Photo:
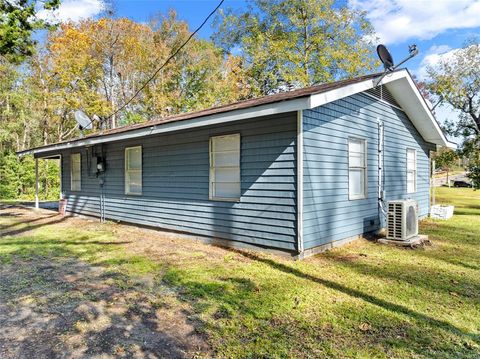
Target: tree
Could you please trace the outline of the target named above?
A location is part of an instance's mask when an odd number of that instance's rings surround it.
[[[135,22],[124,18],[116,19],[106,18],[85,20],[75,23],[64,23],[49,30],[44,44],[31,51],[30,56],[19,65],[0,57],[0,198],[19,198],[32,197],[34,193],[34,160],[28,157],[17,159],[15,151],[77,137],[79,133],[72,113],[79,108],[92,118],[96,113],[103,121],[94,123],[96,130],[145,121],[157,116],[165,116],[224,104],[248,97],[249,91],[245,78],[241,58],[233,55],[227,55],[210,41],[194,38],[187,45],[132,101],[115,116],[109,116],[114,110],[122,107],[156,70],[191,34],[187,23],[177,19],[174,11],[156,16],[149,24]],[[58,176],[59,166],[50,161],[40,161],[39,172],[41,192],[54,199],[58,189]]]
[[[430,92],[429,92],[427,83],[423,80],[417,79],[419,78],[415,75],[412,75],[412,78],[417,88],[425,99],[429,101],[433,105],[432,101],[432,97]]]
[[[38,128],[37,124],[35,120],[36,112],[32,107],[33,99],[33,95],[30,88],[24,83],[25,77],[13,64],[0,61],[0,152],[11,150],[22,150],[32,145],[36,145],[36,135]]]
[[[36,17],[36,12],[39,8],[38,4],[42,3],[44,10],[55,10],[60,4],[60,0],[47,0],[43,1],[29,0],[0,0],[0,56],[5,57],[9,61],[16,64],[20,63],[27,57],[31,56],[35,50],[36,42],[32,38],[32,33],[36,30],[49,28],[52,25],[43,20]]]
[[[56,141],[78,134],[71,130],[76,126],[71,116],[74,110],[81,109],[91,117],[95,114],[104,119],[104,128],[113,128],[127,124],[144,121],[159,115],[163,116],[200,109],[235,101],[246,96],[246,86],[242,81],[243,73],[236,56],[225,57],[220,49],[209,41],[193,38],[185,49],[178,54],[146,87],[141,93],[115,116],[108,116],[116,109],[123,106],[151,76],[161,63],[184,42],[191,33],[186,23],[177,19],[174,11],[155,17],[150,24],[140,24],[125,18],[115,19],[106,18],[63,24],[49,35],[45,48],[32,62],[32,81],[38,90],[38,96],[41,100],[38,106],[44,108],[44,127],[50,135],[56,134]]]
[[[463,147],[474,151],[479,151],[480,135],[480,45],[477,39],[473,39],[466,43],[464,47],[452,53],[452,56],[442,61],[437,66],[430,66],[427,70],[430,80],[428,83],[428,89],[444,103],[448,104],[460,112],[460,117],[454,121],[447,121],[446,128],[449,133],[456,136],[462,136],[465,140]]]
[[[252,96],[267,94],[281,90],[318,84],[371,72],[379,64],[372,56],[373,51],[372,44],[368,39],[373,39],[373,30],[364,13],[352,9],[346,6],[339,6],[332,0],[250,0],[250,4],[245,11],[241,12],[229,9],[218,16],[215,23],[217,29],[212,38],[226,53],[239,53],[247,73]]]
[[[457,153],[454,151],[448,148],[441,148],[437,153],[434,158],[436,162],[436,166],[443,169],[447,172],[447,184],[450,188],[449,173],[451,169],[453,165],[454,166],[458,157]]]
[[[472,186],[476,189],[480,189],[480,161],[476,161],[471,163],[467,166],[467,176],[472,182]]]

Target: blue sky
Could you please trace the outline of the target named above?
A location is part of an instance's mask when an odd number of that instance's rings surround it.
[[[398,63],[408,55],[408,45],[415,44],[420,48],[420,54],[406,64],[411,72],[421,78],[427,77],[425,70],[427,65],[433,65],[442,59],[447,58],[470,38],[474,36],[480,37],[480,0],[341,0],[341,3],[356,9],[366,11],[367,17],[372,23],[381,42],[387,45],[394,59]],[[217,4],[219,0],[111,0],[117,17],[127,17],[139,22],[147,22],[154,13],[165,12],[172,8],[176,9],[179,18],[187,21],[192,29],[196,28]],[[61,20],[71,19],[76,20],[83,18],[100,16],[106,4],[103,0],[63,0],[60,8],[57,13],[57,18]],[[241,0],[226,0],[222,8],[232,7],[240,9],[246,7],[246,2]],[[439,108],[436,115],[441,121],[450,116],[456,116],[447,108]],[[200,32],[200,36],[207,38],[211,36],[212,30],[209,22]]]

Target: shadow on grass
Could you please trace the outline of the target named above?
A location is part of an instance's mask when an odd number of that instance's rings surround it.
[[[41,249],[41,239],[24,240],[24,247],[10,253],[10,263],[0,266],[0,335],[0,358],[72,357],[83,358],[108,356],[146,358],[158,357],[179,358],[192,357],[195,352],[207,352],[208,348],[193,325],[179,312],[173,315],[166,311],[160,311],[153,303],[159,296],[152,296],[141,282],[136,282],[120,270],[113,270],[103,265],[91,265],[81,260],[81,254],[68,248],[70,242],[58,240],[55,246],[50,245],[50,256]],[[101,245],[90,242],[91,246],[86,248],[88,252],[103,251]]]
[[[377,278],[384,279],[396,282],[403,282],[428,291],[448,294],[452,292],[457,292],[467,298],[480,298],[480,278],[477,280],[470,279],[459,273],[451,273],[434,266],[424,266],[417,264],[395,262],[391,264],[385,263],[381,266],[368,263],[360,259],[356,260],[345,260],[335,252],[325,254],[325,258],[332,261],[335,265],[344,267],[356,273],[369,276],[374,280]],[[407,253],[401,253],[408,250],[399,250],[399,255],[422,256],[439,260],[446,260],[439,255],[435,256],[428,255],[429,252],[418,249],[414,254],[410,249]],[[454,264],[454,261],[448,260],[449,264]]]
[[[31,223],[37,222],[41,220],[43,220],[54,217],[59,216],[59,214],[54,214],[49,216],[37,218],[29,220],[24,220],[8,225],[4,225],[0,224],[0,231],[6,230],[6,229],[14,227],[21,225],[25,225],[26,224],[27,226]],[[12,214],[8,216],[17,218],[22,216],[20,216],[15,214]],[[5,216],[5,214],[0,214],[0,216]],[[6,235],[8,234],[4,234],[2,235]]]
[[[252,253],[239,250],[232,250],[252,260],[266,264],[275,269],[322,285],[353,297],[361,299],[369,303],[387,310],[405,315],[415,320],[450,332],[456,335],[466,337],[480,344],[480,336],[472,333],[467,332],[445,321],[436,319],[429,316],[410,309],[404,306],[381,299],[374,296],[329,280],[317,277],[303,272],[299,270],[267,258],[264,258]]]
[[[76,245],[80,246],[91,245],[96,245],[103,246],[129,244],[133,241],[108,241],[86,240],[82,241],[74,240],[46,240],[42,239],[40,243],[36,243],[36,245],[45,246],[53,245],[53,246],[61,244],[68,245]],[[26,240],[9,240],[3,243],[0,240],[0,246],[13,246],[29,244],[30,240]]]
[[[18,218],[18,222],[12,224],[7,226],[0,226],[0,235],[3,237],[14,236],[46,226],[64,222],[68,216],[61,216],[57,214],[47,216],[43,216],[29,220],[25,220],[21,218],[21,214],[14,214],[13,217]],[[16,227],[21,225],[25,225],[25,227],[14,229],[4,232],[3,230]],[[32,225],[29,224],[43,220],[44,222]],[[54,220],[48,220],[52,218]]]

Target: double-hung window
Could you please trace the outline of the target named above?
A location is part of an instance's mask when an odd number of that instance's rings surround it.
[[[415,149],[412,149],[408,148],[406,153],[407,159],[407,174],[406,172],[407,180],[407,193],[412,193],[416,192],[417,178],[417,154]]]
[[[132,195],[142,195],[142,146],[137,146],[135,147],[131,147],[125,148],[125,194]]]
[[[71,191],[80,191],[81,189],[81,154],[79,153],[75,153],[70,155],[71,183]]]
[[[348,143],[348,166],[349,198],[350,200],[363,199],[367,197],[366,189],[367,169],[367,143],[365,139],[349,138]]]
[[[230,135],[210,137],[210,165],[209,188],[209,197],[213,200],[221,200],[232,201],[239,200],[241,195],[240,178],[240,134],[234,134]]]

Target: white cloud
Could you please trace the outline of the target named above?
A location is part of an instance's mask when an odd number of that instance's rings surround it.
[[[453,56],[460,49],[452,49],[447,45],[434,45],[428,50],[426,55],[422,60],[417,71],[414,73],[421,79],[426,79],[428,75],[427,74],[427,67],[434,67],[441,62],[452,58]]]
[[[455,54],[459,53],[461,55],[468,56],[467,54],[473,50],[477,54],[478,58],[475,63],[477,63],[480,59],[480,45],[471,45],[466,48],[460,48],[452,49],[446,45],[435,46],[430,47],[425,56],[420,63],[419,67],[415,73],[420,79],[426,79],[428,75],[427,74],[427,67],[434,67],[439,64],[443,62],[448,62],[453,59]]]
[[[480,26],[480,0],[359,0],[348,0],[349,6],[356,9],[366,11],[367,17],[373,25],[381,41],[386,44],[399,43],[413,38],[415,39],[428,40],[447,30],[473,28]]]
[[[59,21],[61,22],[74,21],[74,22],[93,17],[105,10],[106,6],[103,0],[63,0],[59,8],[54,11],[47,11],[43,9],[38,12],[37,16],[42,19]]]

